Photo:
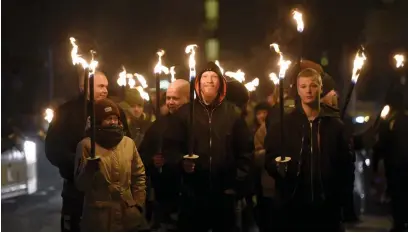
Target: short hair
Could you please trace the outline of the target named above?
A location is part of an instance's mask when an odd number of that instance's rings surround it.
[[[307,68],[303,70],[297,75],[297,81],[300,77],[304,77],[311,78],[319,84],[319,86],[322,86],[322,81],[321,74],[317,71],[315,69],[309,68]]]

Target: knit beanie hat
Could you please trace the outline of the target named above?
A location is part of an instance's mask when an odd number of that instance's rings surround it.
[[[140,95],[139,91],[136,89],[130,89],[126,91],[125,103],[126,102],[132,107],[136,106],[134,105],[144,106],[144,101],[142,97]]]
[[[231,81],[227,81],[227,87],[226,100],[236,105],[241,108],[245,106],[248,103],[249,99],[249,93],[245,86],[241,83],[236,80],[229,80]]]
[[[115,116],[120,117],[120,112],[118,106],[111,100],[107,98],[106,99],[100,100],[95,102],[95,124],[97,125],[101,125],[103,121],[104,120],[108,117],[112,115],[117,115]]]

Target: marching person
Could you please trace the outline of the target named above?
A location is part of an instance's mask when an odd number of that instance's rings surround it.
[[[64,180],[62,195],[63,200],[61,214],[61,231],[65,232],[74,231],[79,231],[79,225],[82,214],[83,198],[83,193],[77,190],[74,183],[74,163],[77,144],[85,137],[85,132],[87,120],[90,115],[89,108],[90,110],[89,94],[85,100],[83,83],[80,89],[82,94],[78,97],[63,104],[56,110],[54,118],[49,127],[45,142],[45,151],[47,158],[52,164],[58,168],[61,176]],[[101,100],[106,98],[108,94],[108,81],[105,75],[101,72],[96,72],[94,76],[94,97],[95,101]],[[122,118],[121,121],[124,122],[124,128],[127,135],[130,135],[126,122]],[[86,113],[84,105],[87,99],[87,111]],[[120,116],[124,117],[124,113]]]
[[[238,108],[231,103],[224,101],[226,90],[226,82],[218,66],[214,62],[210,62],[197,76],[195,80],[195,92],[197,97],[194,101],[194,129],[192,137],[194,144],[193,152],[200,157],[194,160],[190,159],[183,159],[184,155],[188,154],[189,138],[189,104],[182,106],[176,113],[172,115],[164,135],[163,148],[164,157],[172,160],[174,164],[180,164],[184,171],[182,180],[181,201],[181,208],[179,218],[179,231],[235,231],[235,201],[238,196],[242,197],[246,195],[245,186],[251,164],[251,153],[252,147],[249,141],[250,132]]]
[[[95,158],[91,158],[91,141],[89,137],[85,138],[78,144],[76,154],[76,169],[74,174],[76,187],[84,193],[84,199],[83,218],[81,224],[81,231],[133,231],[146,229],[147,225],[142,214],[146,193],[146,187],[145,183],[146,179],[144,166],[136,148],[135,144],[131,138],[124,136],[123,127],[119,119],[120,113],[118,106],[112,101],[106,98],[95,103],[95,123],[96,127],[95,148]]]
[[[300,105],[290,113],[286,114],[284,120],[284,146],[280,135],[280,122],[269,127],[265,140],[266,154],[266,169],[275,179],[280,196],[283,200],[284,205],[281,211],[286,221],[281,230],[300,231],[339,231],[341,227],[341,207],[345,202],[344,197],[348,189],[348,180],[343,177],[350,177],[350,168],[352,161],[349,149],[348,141],[345,136],[344,127],[336,112],[320,104],[320,95],[322,91],[322,80],[319,72],[308,67],[297,75],[297,91],[300,98]],[[283,156],[292,158],[287,162],[275,162]]]
[[[162,153],[162,142],[163,134],[168,126],[168,121],[171,115],[175,113],[179,107],[185,104],[189,101],[189,82],[182,79],[177,79],[168,86],[165,103],[168,109],[168,113],[156,120],[147,131],[139,149],[139,152],[144,162],[147,172],[147,174],[151,181],[154,192],[154,200],[158,207],[153,209],[153,228],[160,227],[160,230],[168,230],[176,228],[175,220],[171,217],[178,211],[178,203],[180,179],[179,173],[180,175],[179,167],[172,166],[172,164],[166,163],[166,160]]]

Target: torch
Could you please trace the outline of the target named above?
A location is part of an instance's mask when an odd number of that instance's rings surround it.
[[[174,82],[176,80],[175,75],[176,74],[175,70],[175,66],[171,66],[169,71],[171,75],[171,80],[169,81]]]
[[[194,44],[190,45],[188,45],[185,50],[185,54],[189,54],[189,73],[190,85],[190,89],[189,122],[189,141],[188,154],[183,157],[186,159],[196,159],[200,156],[194,154],[193,149],[194,151],[194,106],[195,86],[196,70],[195,65],[196,67],[195,54],[195,48],[198,46]]]
[[[341,119],[345,119],[344,118],[347,108],[349,102],[355,86],[357,82],[362,69],[365,61],[366,59],[366,57],[363,51],[358,51],[355,57],[354,63],[353,66],[352,76],[350,86],[347,93],[344,105],[341,112]]]
[[[217,60],[215,60],[215,63],[219,68],[222,74],[224,74],[224,70],[221,66],[219,61]]]
[[[302,33],[304,29],[303,15],[299,10],[295,9],[292,12],[293,19],[296,21],[297,29],[297,30],[300,34],[299,35],[299,54],[298,61],[299,67],[303,54],[303,35]]]
[[[158,62],[155,67],[154,69],[156,85],[155,87],[156,91],[156,120],[159,119],[160,115],[160,76],[162,72],[166,74],[170,73],[169,72],[168,68],[162,65],[162,61],[161,58],[165,53],[165,51],[164,50],[160,50],[157,52],[158,58]]]
[[[249,92],[252,92],[256,90],[256,86],[257,88],[259,84],[259,80],[260,79],[256,78],[254,79],[250,82],[249,82],[244,85]]]
[[[123,67],[123,71],[119,73],[119,78],[117,79],[117,83],[121,88],[121,94],[122,100],[124,100],[126,95],[126,91],[127,79],[126,81],[127,75],[125,67]]]
[[[98,61],[94,60],[94,56],[95,52],[91,50],[92,58],[90,64],[84,59],[78,55],[78,47],[75,42],[76,42],[75,38],[71,37],[70,40],[73,47],[71,52],[71,56],[73,60],[73,65],[80,64],[84,68],[86,76],[88,76],[89,80],[89,97],[91,105],[90,106],[90,129],[91,135],[90,133],[91,143],[91,151],[89,160],[94,160],[100,158],[95,156],[95,125],[94,94],[94,76],[96,68],[98,65]],[[84,85],[84,90],[85,104],[87,100],[87,85]],[[87,84],[88,81],[85,77],[84,84]],[[85,106],[85,117],[87,113]]]
[[[291,61],[289,60],[285,60],[282,53],[279,48],[279,45],[275,43],[269,45],[274,48],[275,52],[279,54],[279,59],[278,66],[280,67],[278,76],[279,80],[279,91],[280,117],[280,130],[281,144],[284,148],[285,143],[284,142],[284,93],[283,82],[287,71],[291,63]],[[282,163],[290,161],[291,159],[290,157],[286,157],[283,153],[281,156],[276,158],[276,162],[278,162]]]
[[[246,73],[242,72],[239,68],[236,72],[228,71],[225,72],[225,75],[234,79],[241,83],[245,81],[245,74]]]

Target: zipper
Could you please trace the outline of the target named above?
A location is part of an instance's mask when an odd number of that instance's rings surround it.
[[[209,128],[209,145],[210,149],[209,158],[209,174],[210,188],[212,188],[212,181],[211,177],[212,171],[212,151],[211,153],[212,147],[212,117],[214,110],[213,108],[210,113],[207,109],[206,107],[205,109],[206,111],[208,116]]]
[[[320,165],[319,168],[319,173],[320,183],[322,195],[323,200],[325,200],[326,199],[324,189],[322,177],[321,164],[321,150],[320,143],[321,145],[320,136],[320,120],[319,118],[318,125],[318,130],[317,134],[318,136],[318,164]]]
[[[311,165],[310,179],[311,185],[311,193],[312,203],[314,200],[314,192],[313,175],[313,121],[309,121],[310,127],[310,136],[311,148],[310,146],[311,153],[311,157],[310,161]]]

